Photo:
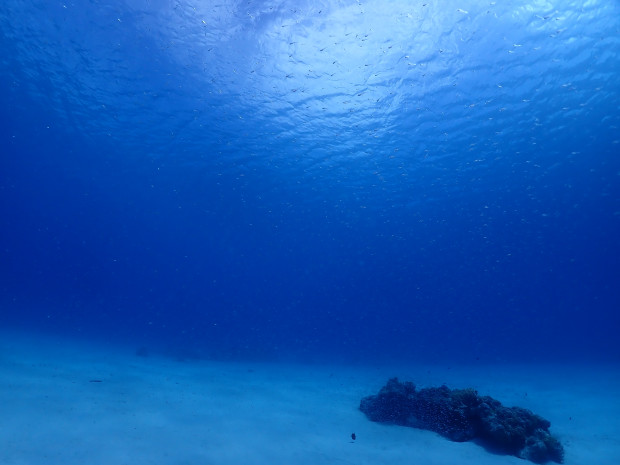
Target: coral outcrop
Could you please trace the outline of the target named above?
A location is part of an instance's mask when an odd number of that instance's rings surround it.
[[[417,389],[412,382],[399,382],[397,378],[393,378],[376,394],[361,399],[360,409],[372,421],[381,422],[432,430],[453,441],[467,441],[476,439],[493,451],[512,455],[538,463],[552,462],[563,463],[564,453],[562,444],[549,433],[550,422],[526,409],[518,407],[505,407],[498,401],[488,396],[480,396],[474,389],[451,389],[445,386]]]

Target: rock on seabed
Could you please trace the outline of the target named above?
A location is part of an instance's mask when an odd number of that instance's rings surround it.
[[[451,389],[446,386],[417,389],[413,382],[401,382],[396,378],[391,378],[378,394],[366,397],[361,400],[360,408],[371,421],[414,427],[434,431],[451,440],[460,442],[477,439],[495,451],[516,456],[537,463],[551,461],[563,463],[564,453],[562,445],[549,431],[550,422],[527,409],[519,407],[505,407],[498,401],[488,396],[480,396],[474,389]]]

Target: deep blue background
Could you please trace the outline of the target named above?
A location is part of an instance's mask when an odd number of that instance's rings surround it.
[[[565,11],[543,11],[509,3],[487,6],[433,2],[421,3],[254,2],[193,5],[180,2],[88,2],[84,6],[40,1],[9,1],[0,6],[1,75],[0,80],[0,323],[6,327],[97,338],[181,354],[215,357],[358,361],[396,358],[427,361],[618,359],[620,318],[620,156],[620,10],[617,2],[600,1],[586,7],[567,2]]]

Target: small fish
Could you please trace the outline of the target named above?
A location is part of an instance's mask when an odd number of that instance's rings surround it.
[[[354,433],[351,434],[351,438],[354,442],[356,439],[356,434]]]

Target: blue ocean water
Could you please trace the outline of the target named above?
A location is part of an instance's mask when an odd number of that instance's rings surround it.
[[[620,5],[616,0],[567,1],[286,1],[92,0],[88,1],[4,0],[0,6],[0,323],[3,328],[94,339],[166,352],[229,359],[380,361],[391,360],[444,361],[619,360],[620,313]]]

